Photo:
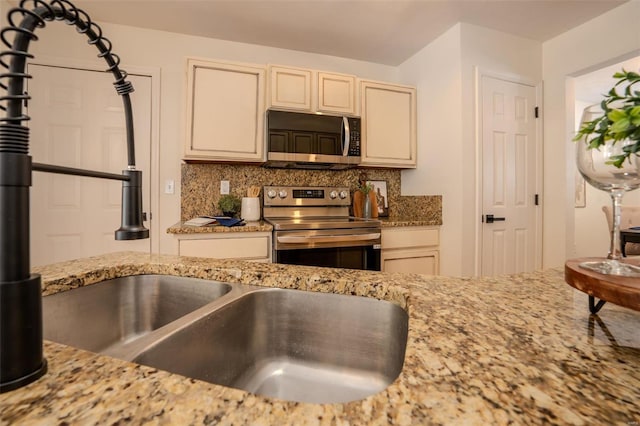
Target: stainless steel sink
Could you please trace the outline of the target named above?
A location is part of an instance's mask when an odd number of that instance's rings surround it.
[[[183,277],[142,275],[111,280],[49,296],[43,297],[44,337],[49,340],[135,362],[217,384],[241,389],[266,396],[302,402],[337,403],[361,399],[385,389],[399,374],[403,366],[408,330],[408,315],[402,308],[389,302],[361,297],[223,283]]]
[[[403,367],[408,327],[408,317],[405,311],[392,303],[361,297],[278,289],[262,289],[251,291],[229,302],[181,330],[166,336],[135,358],[136,362],[209,382],[237,388],[266,396],[302,402],[325,403],[345,402],[364,398],[383,390],[396,379]]]
[[[192,278],[157,275],[140,275],[114,279],[52,295],[43,298],[43,338],[79,348],[115,356],[134,341],[219,298],[232,290],[231,285],[223,283]]]

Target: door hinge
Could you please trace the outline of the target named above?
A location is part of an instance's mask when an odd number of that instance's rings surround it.
[[[537,105],[534,109],[534,112],[535,118],[539,118],[539,108]]]
[[[536,206],[539,205],[539,194],[535,194],[534,197],[534,203]]]

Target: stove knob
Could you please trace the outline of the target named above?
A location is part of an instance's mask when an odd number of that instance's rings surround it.
[[[275,198],[277,194],[275,190],[271,189],[267,191],[267,197],[271,199]]]
[[[343,190],[344,191],[340,191],[339,196],[342,200],[343,199],[347,198],[347,192]]]
[[[329,195],[329,196],[331,199],[335,199],[338,195],[336,191],[331,191]]]
[[[280,190],[278,193],[279,197],[283,199],[287,197],[287,191],[285,190]]]

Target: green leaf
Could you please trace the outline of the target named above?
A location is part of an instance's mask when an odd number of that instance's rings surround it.
[[[611,134],[612,133],[619,133],[626,132],[630,126],[631,124],[629,119],[626,116],[614,122],[610,129]]]
[[[626,115],[625,111],[618,109],[613,109],[607,114],[607,118],[612,121],[617,121],[622,119],[626,117]]]

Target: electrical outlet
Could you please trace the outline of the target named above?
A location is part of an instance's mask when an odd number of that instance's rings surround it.
[[[229,181],[223,180],[224,181],[220,181],[220,194],[222,195],[229,194],[230,189],[230,185]]]
[[[174,194],[175,190],[175,184],[174,180],[166,180],[165,183],[165,194]]]

